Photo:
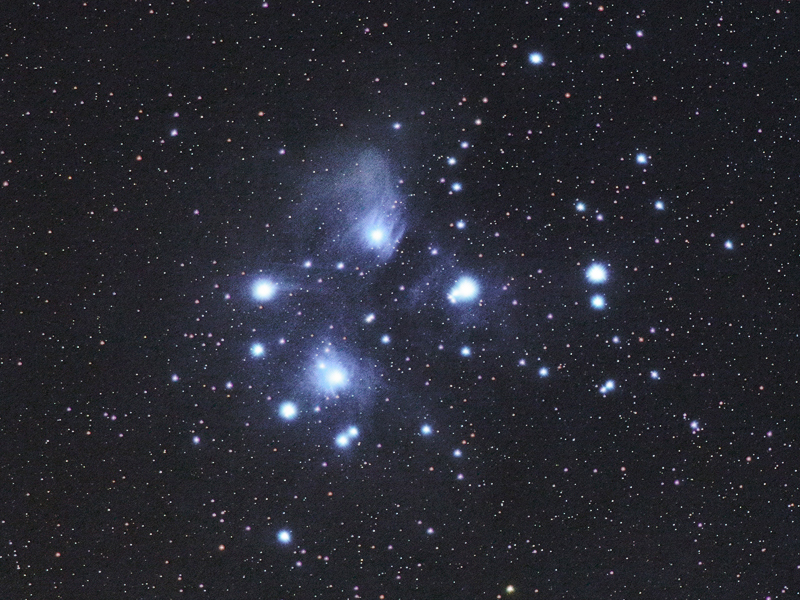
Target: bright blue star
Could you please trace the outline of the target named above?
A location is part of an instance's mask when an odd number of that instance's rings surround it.
[[[427,436],[427,435],[431,435],[433,431],[430,425],[426,424],[423,424],[420,429],[421,434]]]
[[[648,159],[647,155],[643,153],[640,153],[636,155],[636,160],[637,164],[645,165],[648,164]]]
[[[576,210],[579,212],[584,212],[586,209],[586,205],[582,202],[577,202],[576,205]]]
[[[460,220],[456,222],[456,228],[460,230],[461,230],[465,229],[466,225],[465,221],[461,220]]]
[[[604,283],[607,279],[607,271],[605,267],[599,264],[595,263],[590,265],[586,272],[586,276],[588,280],[592,283]]]
[[[472,352],[471,348],[467,346],[465,346],[461,348],[460,352],[461,356],[466,357],[467,357],[471,356]]]
[[[263,345],[259,343],[258,343],[251,345],[251,354],[256,357],[259,357],[264,355],[265,351],[265,349]]]
[[[335,439],[336,445],[342,448],[348,447],[350,444],[350,437],[345,433],[343,433],[338,435]]]
[[[269,300],[274,297],[276,290],[276,285],[272,282],[268,280],[262,280],[255,283],[253,287],[253,295],[256,300]]]
[[[549,374],[549,370],[548,368],[543,366],[539,369],[538,374],[542,377],[547,377]]]
[[[663,201],[659,200],[655,202],[655,209],[661,211],[665,209],[665,205]]]
[[[456,164],[457,162],[456,158],[452,157],[448,157],[447,162],[447,164],[452,166]]]
[[[479,292],[479,288],[476,282],[472,279],[468,277],[462,277],[457,281],[455,285],[450,291],[448,297],[451,302],[452,303],[464,302],[476,299]]]
[[[457,182],[456,182],[452,184],[451,188],[454,192],[458,192],[462,190],[462,184]]]
[[[192,440],[193,444],[197,445],[198,444],[199,444],[201,440],[199,436],[194,436]]]
[[[332,363],[318,362],[318,383],[323,390],[328,393],[334,393],[348,384],[348,373],[342,366]]]
[[[660,375],[658,371],[656,370],[652,370],[650,373],[651,380],[652,379],[656,380],[660,379]]]
[[[458,458],[462,456],[462,451],[459,449],[455,449],[453,452],[453,456]]]
[[[325,380],[331,387],[336,387],[340,386],[345,383],[346,379],[345,373],[340,369],[334,368],[327,371],[325,375]]]
[[[536,52],[529,54],[529,62],[532,64],[542,64],[543,60],[543,55],[540,53]]]
[[[591,304],[592,308],[599,310],[605,308],[606,304],[604,296],[598,294],[591,297]]]
[[[616,386],[615,381],[613,380],[607,380],[599,389],[600,393],[605,395],[609,392],[614,390]]]
[[[282,530],[278,532],[277,537],[278,541],[283,544],[287,544],[291,542],[292,539],[291,532],[287,530]]]
[[[381,342],[384,344],[389,344],[391,340],[389,335],[383,335],[381,338]]]
[[[729,250],[732,250],[734,247],[734,243],[730,240],[726,240],[724,244],[724,247]]]
[[[298,415],[298,410],[296,404],[287,401],[281,404],[279,408],[279,413],[282,418],[286,420],[290,420],[294,419]]]
[[[401,124],[397,122],[393,124],[393,128],[396,130],[399,130],[401,128]]]
[[[369,233],[369,238],[372,242],[376,244],[380,244],[386,238],[386,233],[383,229],[379,228],[374,228]]]
[[[398,216],[392,213],[376,209],[366,214],[356,227],[357,234],[361,239],[361,243],[366,247],[377,252],[383,259],[388,259],[401,239],[404,227]]]

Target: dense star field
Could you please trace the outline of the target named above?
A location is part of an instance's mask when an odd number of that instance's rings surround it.
[[[132,598],[441,600],[446,599],[776,599],[800,594],[798,361],[797,116],[800,112],[796,13],[792,2],[697,2],[676,11],[642,2],[333,2],[12,0],[3,12],[0,64],[0,381],[4,382],[0,431],[0,599]]]

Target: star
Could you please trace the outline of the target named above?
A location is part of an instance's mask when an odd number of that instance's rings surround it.
[[[255,283],[253,287],[253,295],[256,300],[261,300],[263,301],[272,299],[274,296],[276,291],[276,287],[274,283],[268,280],[260,280]]]
[[[605,308],[606,304],[604,296],[598,294],[591,297],[590,301],[592,308],[599,310]]]
[[[605,267],[599,264],[595,263],[590,265],[586,272],[586,276],[588,280],[592,283],[604,283],[607,279],[607,271]]]
[[[297,406],[292,402],[287,401],[282,403],[279,408],[279,413],[282,418],[286,420],[293,420],[297,416],[298,412]]]
[[[284,529],[278,532],[277,537],[278,541],[282,544],[287,544],[291,542],[292,536],[290,531]]]
[[[461,277],[455,284],[448,295],[450,302],[454,304],[474,300],[479,292],[479,288],[476,282],[471,277]]]

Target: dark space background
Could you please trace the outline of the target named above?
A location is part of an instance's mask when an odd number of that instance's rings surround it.
[[[798,21],[793,2],[742,2],[652,3],[432,1],[428,2],[8,1],[0,17],[0,402],[0,599],[86,598],[363,599],[559,598],[770,599],[797,596],[800,586],[798,411]],[[587,279],[590,264],[607,280]],[[253,295],[267,281],[270,298]],[[282,419],[285,401],[298,413]]]

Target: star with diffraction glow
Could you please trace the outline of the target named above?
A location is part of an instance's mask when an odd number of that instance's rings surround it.
[[[476,282],[472,279],[468,277],[463,277],[458,280],[448,295],[449,300],[454,304],[474,300],[479,292],[479,288]]]

